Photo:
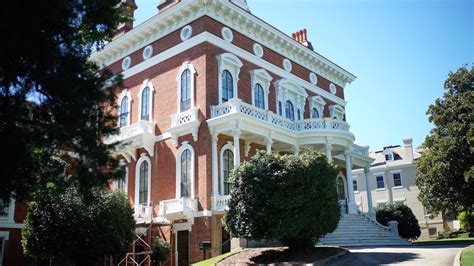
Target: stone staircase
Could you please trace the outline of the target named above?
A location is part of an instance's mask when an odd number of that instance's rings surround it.
[[[374,219],[360,212],[355,214],[343,214],[339,222],[337,229],[320,240],[318,244],[323,245],[348,246],[391,246],[410,245],[412,243],[392,233],[391,228],[380,224]]]

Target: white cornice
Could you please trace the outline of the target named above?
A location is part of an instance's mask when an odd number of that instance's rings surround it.
[[[347,71],[317,53],[310,50],[304,46],[260,19],[227,1],[217,0],[184,0],[166,12],[158,14],[153,17],[114,41],[108,44],[101,50],[91,55],[91,59],[101,66],[107,66],[116,61],[134,52],[203,16],[208,16],[230,27],[244,35],[279,53],[284,56],[327,79],[343,87],[348,83],[352,82],[356,77]]]
[[[140,63],[122,72],[123,78],[125,79],[143,71],[149,68],[198,45],[205,42],[209,43],[232,53],[238,57],[269,71],[283,78],[297,83],[298,85],[331,101],[342,106],[346,106],[346,101],[301,78],[286,71],[281,68],[266,61],[212,34],[207,32],[204,32],[187,40],[169,49],[162,53],[156,55],[147,60]]]

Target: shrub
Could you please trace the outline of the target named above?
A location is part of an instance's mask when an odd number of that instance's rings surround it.
[[[461,228],[468,232],[474,233],[474,214],[473,212],[469,212],[463,211],[465,212],[461,212],[458,216],[458,220],[460,221]]]
[[[337,227],[340,216],[340,208],[338,202],[336,188],[336,178],[337,172],[333,166],[328,163],[325,156],[314,151],[310,151],[297,155],[280,155],[261,151],[249,161],[243,163],[233,171],[232,176],[233,187],[229,204],[229,210],[226,216],[226,225],[232,236],[258,240],[280,241],[292,250],[312,247],[317,240]]]
[[[155,264],[164,262],[168,260],[170,253],[170,244],[164,240],[158,237],[155,237],[152,244],[152,253],[151,258],[153,262]]]
[[[415,240],[421,235],[420,227],[418,221],[412,211],[409,207],[400,203],[394,204],[383,204],[376,208],[376,218],[378,222],[386,226],[387,226],[389,221],[397,221],[398,225],[399,235],[403,238]]]

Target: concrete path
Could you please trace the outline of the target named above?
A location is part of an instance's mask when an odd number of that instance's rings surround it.
[[[351,254],[342,257],[328,264],[332,266],[344,265],[357,266],[388,265],[401,265],[405,266],[409,265],[438,266],[452,266],[453,264],[456,253],[464,247],[459,245],[448,245],[444,246],[415,246],[393,247],[376,247],[354,248],[349,248]]]

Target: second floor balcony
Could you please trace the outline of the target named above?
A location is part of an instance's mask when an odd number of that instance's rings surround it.
[[[191,218],[195,216],[197,212],[198,208],[198,200],[189,198],[181,198],[179,199],[173,199],[160,201],[159,207],[158,218],[160,220],[167,221],[171,221],[181,219]]]
[[[104,142],[108,144],[117,143],[115,150],[126,157],[131,157],[135,159],[135,152],[137,148],[144,148],[150,154],[154,154],[155,132],[155,123],[153,122],[143,120],[136,123],[120,128],[119,133],[115,135],[109,136]]]

